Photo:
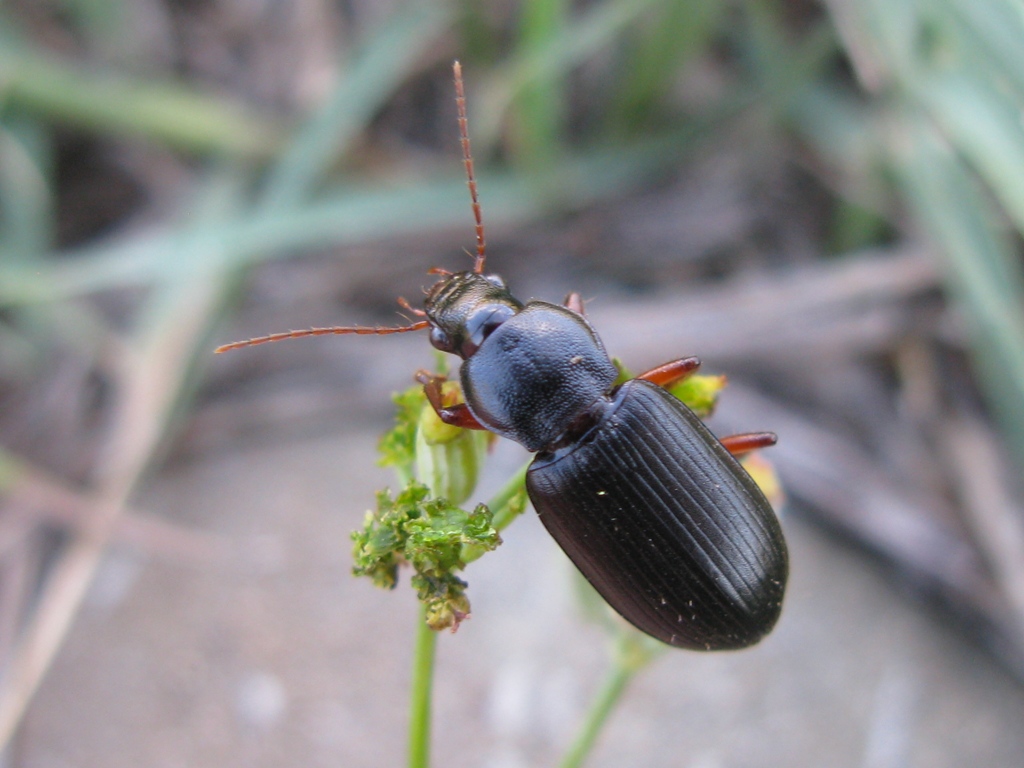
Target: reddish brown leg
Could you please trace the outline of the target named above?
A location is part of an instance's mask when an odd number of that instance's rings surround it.
[[[773,446],[777,443],[777,436],[770,432],[752,432],[733,435],[721,438],[720,442],[734,456],[745,454],[757,449]]]
[[[581,315],[585,315],[584,304],[581,295],[576,292],[571,292],[566,297],[564,301],[564,306]]]
[[[689,376],[699,368],[700,360],[695,357],[689,357],[667,363],[650,370],[636,377],[651,382],[664,388],[668,388]]]
[[[444,406],[441,389],[441,384],[446,381],[445,377],[437,376],[421,369],[416,375],[416,380],[424,386],[425,395],[439,417],[444,423],[467,429],[487,430],[486,426],[479,423],[465,403],[459,403],[448,406]]]

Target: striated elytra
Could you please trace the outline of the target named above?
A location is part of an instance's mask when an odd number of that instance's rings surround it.
[[[757,642],[771,630],[779,616],[787,574],[786,548],[776,517],[750,477],[686,406],[664,390],[645,381],[633,380],[623,385],[612,397],[601,421],[573,447],[537,456],[527,475],[528,493],[546,528],[594,587],[616,611],[641,630],[673,646],[704,650],[744,648]]]

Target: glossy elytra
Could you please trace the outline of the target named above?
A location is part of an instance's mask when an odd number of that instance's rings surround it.
[[[738,649],[756,643],[772,629],[780,614],[788,572],[787,549],[778,520],[765,496],[733,455],[775,443],[772,433],[751,433],[718,440],[692,411],[665,389],[699,367],[695,357],[675,360],[616,387],[617,374],[598,335],[584,316],[580,296],[572,293],[563,304],[517,300],[499,277],[485,274],[485,239],[468,136],[461,70],[457,61],[454,68],[460,137],[476,225],[476,255],[473,270],[451,273],[434,269],[441,277],[427,293],[423,310],[399,302],[421,319],[401,327],[330,327],[280,333],[225,345],[217,352],[288,338],[334,334],[392,334],[428,329],[432,346],[462,359],[459,375],[466,402],[446,407],[441,403],[441,379],[422,372],[418,376],[432,405],[445,422],[467,428],[487,430],[516,441],[536,454],[525,479],[529,496],[543,524],[574,563],[612,608],[640,630],[673,646],[702,650]]]

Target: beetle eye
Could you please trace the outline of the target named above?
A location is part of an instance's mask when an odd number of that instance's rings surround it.
[[[468,317],[465,326],[466,338],[462,346],[462,352],[465,357],[471,356],[491,333],[507,320],[516,314],[516,309],[508,305],[502,304],[492,304],[479,309]]]
[[[487,276],[486,274],[485,279],[497,287],[502,289],[506,288],[506,284],[502,277],[496,274],[492,274]]]
[[[454,353],[454,347],[447,333],[438,327],[435,326],[430,329],[430,342],[437,350],[447,353]]]

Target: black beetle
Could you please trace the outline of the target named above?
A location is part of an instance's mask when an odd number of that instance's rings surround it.
[[[613,608],[638,629],[673,646],[701,650],[739,649],[756,643],[772,629],[780,613],[788,571],[788,555],[782,531],[768,500],[732,455],[775,443],[772,433],[754,433],[717,440],[694,413],[664,388],[696,370],[696,358],[676,360],[615,387],[617,372],[594,329],[583,316],[580,296],[571,293],[563,306],[538,301],[518,302],[497,276],[484,274],[485,244],[467,131],[461,71],[456,61],[455,77],[461,141],[476,222],[477,255],[472,272],[433,271],[443,277],[428,291],[423,311],[399,302],[422,320],[395,328],[335,327],[280,333],[223,346],[217,352],[286,338],[344,333],[383,334],[429,329],[432,346],[461,357],[460,379],[466,402],[446,408],[441,402],[440,378],[418,373],[432,406],[446,423],[491,431],[518,442],[536,455],[527,473],[526,488],[543,524],[582,573]]]

